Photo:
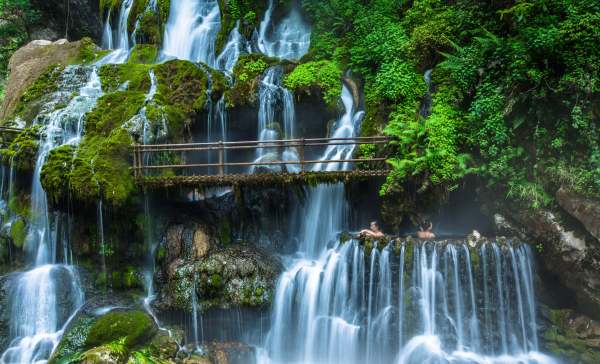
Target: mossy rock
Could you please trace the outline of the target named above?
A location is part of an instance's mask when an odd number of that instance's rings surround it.
[[[123,346],[127,348],[131,348],[148,340],[155,334],[157,329],[151,317],[145,312],[137,310],[131,311],[112,311],[94,321],[89,330],[85,343],[86,347],[95,347],[118,341],[122,341]]]
[[[43,104],[44,96],[54,93],[58,88],[61,75],[65,68],[63,65],[57,64],[53,64],[47,68],[35,82],[25,89],[15,109],[15,114],[18,115],[27,122],[30,122],[37,114]]]
[[[155,62],[157,58],[158,54],[158,50],[156,45],[151,44],[136,44],[132,50],[128,62],[129,64],[133,63],[144,64],[151,64]]]
[[[160,111],[160,115],[165,117],[168,121],[169,135],[172,139],[181,138],[184,128],[190,125],[195,116],[203,111],[206,103],[207,93],[208,78],[204,70],[195,64],[191,62],[179,60],[173,60],[154,67],[158,83],[157,92],[155,96],[155,103],[159,106],[159,110],[148,110],[148,114],[149,118],[154,117],[152,113]]]
[[[99,69],[98,74],[101,80],[102,88],[105,93],[116,91],[120,87],[127,84],[127,91],[134,91],[145,92],[149,90],[151,83],[149,73],[151,66],[144,64],[130,64],[110,64],[104,65]]]
[[[68,196],[69,188],[69,175],[72,169],[75,151],[75,147],[71,145],[65,145],[51,150],[43,167],[41,173],[40,178],[42,185],[48,196],[49,202],[57,204]]]
[[[27,235],[27,231],[26,224],[24,220],[20,218],[14,220],[10,227],[10,235],[14,246],[20,249],[23,248]]]
[[[249,55],[241,55],[233,70],[233,74],[235,79],[235,83],[233,87],[225,93],[227,103],[230,107],[246,105],[254,105],[257,100],[257,95],[260,83],[260,78],[267,69],[280,61],[258,54],[251,54]]]
[[[326,104],[332,109],[336,106],[342,91],[342,84],[341,80],[342,74],[341,70],[335,62],[326,60],[309,62],[296,66],[294,70],[285,77],[284,81],[284,85],[295,93],[299,97],[306,95],[316,94],[321,96]]]
[[[28,171],[32,171],[36,163],[39,146],[40,130],[39,126],[34,126],[25,129],[11,142],[7,148],[0,150],[0,154],[4,164],[9,165],[12,163],[17,170]]]

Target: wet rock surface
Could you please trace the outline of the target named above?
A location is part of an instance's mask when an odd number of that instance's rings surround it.
[[[600,239],[600,201],[596,199],[586,197],[576,193],[571,192],[561,187],[556,194],[557,201],[563,209],[580,222],[586,229],[589,233],[597,239]]]
[[[600,322],[597,321],[568,309],[556,310],[552,310],[545,308],[542,311],[545,345],[547,349],[566,363],[581,363],[590,364],[600,362]]]
[[[157,275],[160,293],[154,305],[161,310],[171,310],[176,309],[190,311],[195,298],[203,309],[217,308],[228,308],[236,306],[247,306],[258,307],[267,305],[271,302],[276,280],[281,270],[279,261],[262,250],[250,244],[235,244],[224,246],[218,243],[205,226],[195,224],[191,225],[176,225],[168,227],[163,244],[163,258],[159,263],[161,269]]]
[[[560,213],[547,210],[532,211],[520,210],[512,210],[504,214],[498,214],[494,216],[497,232],[504,235],[516,236],[529,242],[536,247],[542,259],[543,268],[557,277],[562,285],[575,293],[575,299],[578,311],[596,318],[600,317],[600,253],[598,241],[591,236],[582,231],[572,227]]]

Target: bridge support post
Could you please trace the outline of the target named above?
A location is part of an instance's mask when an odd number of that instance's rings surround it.
[[[224,174],[224,146],[223,141],[219,141],[219,168],[218,166],[219,171],[219,175],[223,176]]]
[[[306,139],[302,138],[299,147],[299,153],[300,163],[301,173],[304,173],[305,171],[305,140]]]
[[[138,147],[137,143],[134,143],[133,146],[133,170],[134,178],[137,183],[138,180],[138,172],[139,174],[138,167]]]

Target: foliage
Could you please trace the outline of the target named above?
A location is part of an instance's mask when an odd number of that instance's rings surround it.
[[[32,6],[29,0],[0,0],[0,81],[6,77],[8,61],[13,52],[25,43],[31,39],[31,32],[32,26],[36,23],[39,18],[39,13]]]
[[[334,62],[324,60],[305,63],[298,66],[289,74],[285,78],[284,83],[285,87],[294,90],[296,94],[310,94],[314,92],[321,94],[326,104],[331,106],[335,106],[341,94],[342,87],[341,82],[342,72]]]
[[[403,199],[405,212],[423,205],[415,202],[426,196],[437,195],[443,198],[461,182],[466,174],[476,173],[490,191],[534,209],[553,204],[555,191],[561,186],[589,195],[600,196],[600,144],[599,140],[600,52],[596,45],[600,39],[600,3],[571,0],[520,0],[509,2],[440,1],[434,0],[407,2],[396,0],[349,1],[333,0],[324,1],[304,0],[302,4],[314,24],[309,58],[314,60],[329,59],[349,68],[363,81],[366,113],[362,126],[363,135],[379,134],[383,130],[396,140],[386,148],[393,170],[381,192],[394,200]],[[421,73],[433,68],[431,90],[425,88]],[[425,102],[429,96],[433,100],[430,107]]]
[[[225,93],[228,106],[243,105],[251,105],[255,103],[259,85],[260,77],[274,61],[261,55],[254,54],[250,55],[241,55],[233,70],[234,77],[236,82],[233,87]]]

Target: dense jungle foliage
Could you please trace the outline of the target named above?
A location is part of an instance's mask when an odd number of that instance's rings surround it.
[[[582,0],[454,1],[429,0],[421,1],[383,0],[368,1],[350,0],[305,0],[303,4],[309,14],[313,14],[314,30],[310,57],[316,59],[332,59],[364,80],[367,116],[362,128],[365,134],[384,133],[396,137],[390,161],[394,171],[380,191],[387,196],[398,195],[411,202],[410,196],[421,196],[419,201],[438,200],[462,182],[467,174],[479,175],[485,187],[534,209],[552,204],[554,191],[561,185],[584,194],[598,195],[600,188],[600,146],[599,142],[600,110],[600,3]],[[427,90],[422,74],[428,69],[432,69],[431,107],[421,107]]]

